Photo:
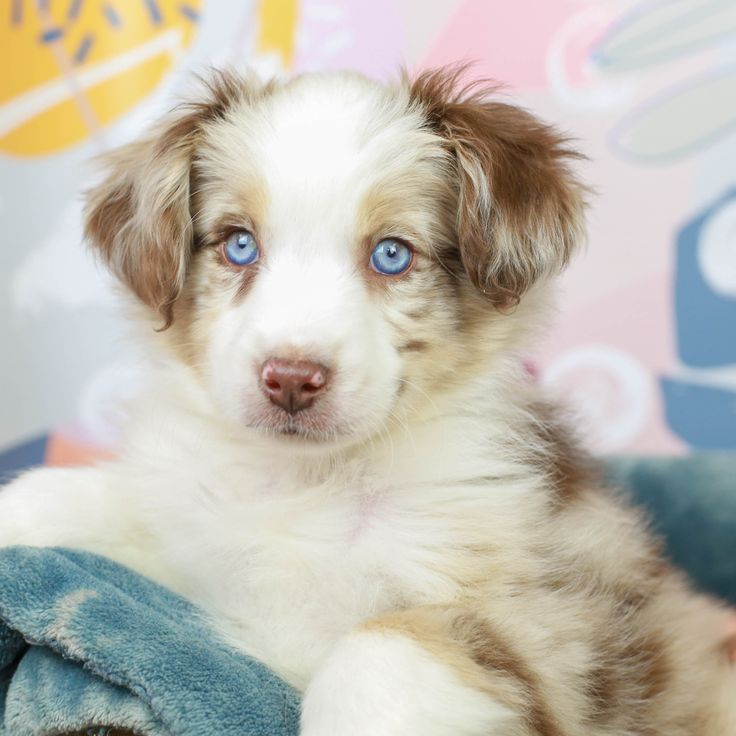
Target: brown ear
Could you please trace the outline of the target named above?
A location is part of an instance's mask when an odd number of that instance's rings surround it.
[[[231,105],[244,97],[246,81],[228,72],[214,72],[206,85],[207,91],[201,101],[179,107],[143,138],[111,152],[103,158],[109,173],[103,182],[88,193],[85,215],[85,236],[118,278],[145,304],[160,313],[167,327],[173,322],[172,307],[182,288],[193,246],[192,214],[190,210],[191,167],[194,150],[205,126],[210,122],[223,116]]]
[[[464,68],[424,72],[410,86],[411,98],[422,110],[432,128],[445,139],[455,165],[458,199],[457,232],[461,259],[472,281],[497,307],[514,305],[536,281],[562,270],[583,234],[583,189],[569,169],[570,160],[582,157],[568,147],[568,141],[553,129],[518,107],[486,99],[494,87],[458,86]]]

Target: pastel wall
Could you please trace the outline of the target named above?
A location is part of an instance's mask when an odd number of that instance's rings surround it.
[[[731,0],[447,0],[263,0],[259,2],[212,0],[5,0],[0,8],[0,211],[3,225],[0,255],[0,403],[0,448],[55,463],[86,458],[84,447],[113,447],[121,399],[133,392],[146,363],[127,336],[108,277],[99,271],[80,244],[80,192],[92,182],[91,156],[132,138],[188,90],[191,69],[228,64],[253,66],[263,74],[348,67],[385,80],[402,64],[412,69],[473,59],[473,73],[505,82],[506,94],[568,131],[589,158],[581,170],[594,189],[589,214],[590,245],[562,280],[556,326],[531,357],[542,383],[575,407],[592,447],[605,452],[679,453],[692,448],[736,448],[736,4]]]

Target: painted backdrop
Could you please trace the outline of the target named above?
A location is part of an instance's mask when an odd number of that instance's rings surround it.
[[[691,448],[736,448],[736,2],[727,0],[263,0],[0,0],[0,215],[2,223],[0,258],[0,446],[6,466],[29,461],[74,462],[114,444],[119,401],[134,391],[146,364],[127,335],[107,276],[98,270],[81,245],[80,191],[92,181],[91,156],[134,137],[189,88],[191,71],[214,65],[251,65],[265,75],[316,69],[351,68],[387,80],[402,63],[412,69],[474,59],[476,74],[505,81],[507,94],[571,133],[589,158],[582,173],[595,189],[589,213],[590,246],[562,279],[557,327],[530,358],[541,381],[576,408],[593,448],[605,452],[681,453]]]

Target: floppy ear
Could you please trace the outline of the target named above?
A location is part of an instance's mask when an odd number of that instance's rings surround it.
[[[229,72],[214,72],[206,84],[207,92],[202,100],[179,107],[143,138],[111,152],[103,158],[109,172],[103,182],[88,194],[85,212],[85,236],[117,277],[145,304],[163,317],[165,329],[174,321],[172,307],[182,288],[193,246],[193,229],[190,205],[192,160],[195,148],[205,126],[211,121],[223,117],[230,106],[245,96],[246,81]]]
[[[458,198],[457,233],[461,259],[473,283],[498,307],[514,305],[537,280],[562,270],[582,236],[584,188],[577,182],[569,167],[570,160],[582,157],[568,147],[568,141],[553,129],[518,107],[485,99],[495,88],[472,85],[460,88],[458,82],[464,69],[427,71],[411,84],[410,95],[423,111],[431,127],[445,139],[454,163]]]

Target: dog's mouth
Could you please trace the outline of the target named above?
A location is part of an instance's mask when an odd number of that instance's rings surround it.
[[[251,423],[252,427],[266,434],[286,440],[316,443],[326,443],[337,439],[346,434],[338,421],[327,412],[314,409],[309,409],[292,414],[276,407],[270,406]]]
[[[313,429],[309,429],[298,425],[298,423],[290,420],[284,426],[276,427],[274,432],[284,437],[291,438],[312,439],[315,433]]]
[[[312,427],[304,427],[294,423],[287,423],[286,425],[273,427],[270,432],[277,437],[287,441],[317,444],[326,444],[339,438],[341,435],[334,426],[327,426],[318,428]]]

